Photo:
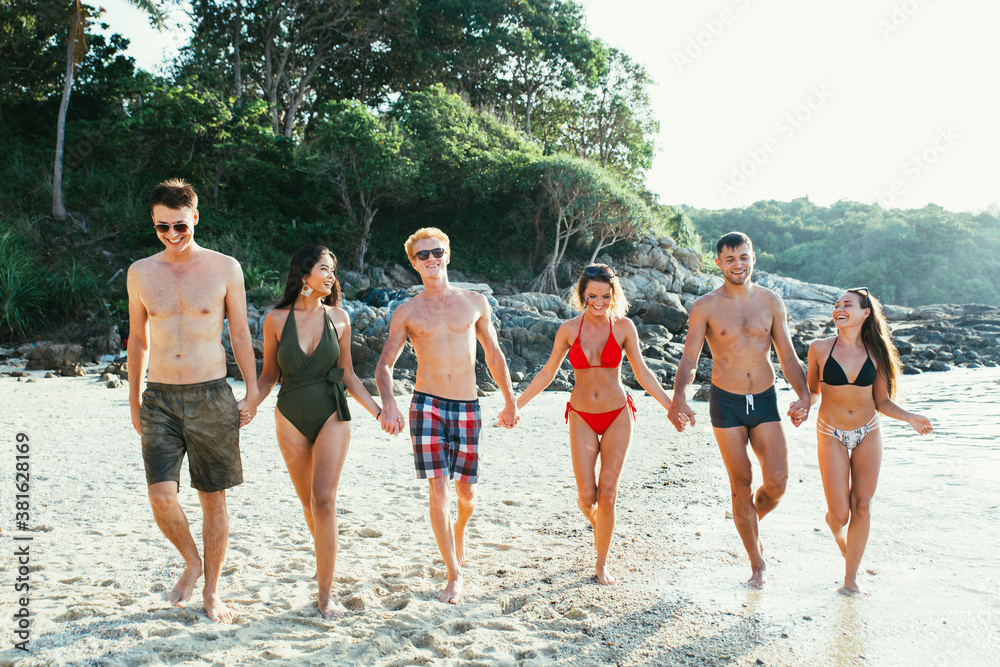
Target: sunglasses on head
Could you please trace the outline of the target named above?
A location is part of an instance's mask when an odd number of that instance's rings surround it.
[[[416,259],[423,261],[427,260],[432,254],[434,258],[440,258],[446,253],[445,249],[439,247],[434,249],[417,251],[413,256]]]
[[[181,222],[179,223],[174,223],[173,226],[174,231],[180,234],[186,233],[189,229],[189,224],[185,222]],[[163,234],[168,233],[172,225],[166,223],[157,223],[153,225],[157,232]]]
[[[854,287],[856,288],[851,288],[847,291],[858,293],[865,297],[866,303],[870,302],[870,295],[869,288],[865,287]]]
[[[602,275],[612,279],[616,274],[614,268],[609,266],[605,266],[601,267],[597,266],[587,266],[584,270],[585,275],[589,277],[596,277]]]

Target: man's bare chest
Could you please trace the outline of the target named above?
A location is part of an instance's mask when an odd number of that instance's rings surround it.
[[[199,317],[223,311],[227,290],[223,281],[208,271],[168,271],[153,272],[144,282],[143,299],[150,318],[169,318],[178,316]]]
[[[474,331],[477,313],[475,309],[465,304],[449,307],[431,303],[413,314],[409,319],[409,327],[411,335],[423,338],[444,335],[449,336],[474,335]]]
[[[709,337],[722,342],[759,340],[765,342],[770,340],[773,324],[773,319],[769,311],[743,306],[732,308],[721,308],[709,318],[709,324],[708,331]]]

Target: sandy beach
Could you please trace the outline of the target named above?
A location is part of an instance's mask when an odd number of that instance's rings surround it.
[[[227,493],[231,535],[221,588],[237,619],[231,627],[209,622],[197,594],[186,609],[171,608],[164,599],[182,570],[178,554],[154,525],[146,494],[139,439],[129,423],[127,388],[109,389],[93,377],[43,379],[31,383],[0,376],[3,534],[1,665],[125,664],[602,665],[902,664],[901,655],[872,655],[864,637],[868,600],[837,595],[842,562],[823,523],[823,498],[812,450],[790,446],[791,480],[783,503],[762,525],[771,582],[764,593],[743,587],[750,568],[730,519],[728,484],[707,421],[707,404],[695,403],[698,427],[678,435],[651,397],[637,395],[638,419],[620,490],[618,522],[611,560],[620,585],[602,588],[592,576],[593,550],[589,526],[578,510],[563,415],[567,393],[545,392],[528,407],[518,428],[510,430],[483,428],[478,506],[470,525],[465,599],[455,607],[436,601],[444,573],[427,517],[427,483],[414,477],[409,438],[384,435],[366,412],[356,408],[350,454],[341,480],[338,503],[340,549],[333,593],[346,610],[344,618],[324,621],[316,611],[311,540],[274,439],[273,393],[241,436],[245,483]],[[13,588],[15,536],[31,535],[30,653],[12,649],[16,598]],[[23,431],[31,442],[30,532],[15,531],[13,497],[14,437]],[[184,470],[180,497],[199,544],[201,512]],[[499,394],[482,398],[484,417],[492,422],[503,403]],[[879,590],[877,568],[861,579],[883,596],[895,595],[888,585]],[[779,393],[779,404],[786,407],[791,394]]]

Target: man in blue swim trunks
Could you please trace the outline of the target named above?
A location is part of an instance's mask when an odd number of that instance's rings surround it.
[[[376,382],[384,406],[379,418],[384,431],[398,435],[405,423],[393,394],[393,367],[409,337],[417,360],[414,394],[408,413],[417,477],[429,480],[431,526],[447,570],[448,582],[437,598],[443,602],[458,603],[463,589],[462,567],[465,561],[465,530],[475,505],[475,484],[478,480],[478,436],[482,424],[475,371],[477,341],[483,346],[485,361],[506,402],[498,423],[510,429],[520,420],[508,369],[493,325],[489,303],[483,295],[455,287],[448,282],[447,267],[450,260],[450,242],[445,232],[431,227],[418,230],[404,244],[411,265],[421,278],[424,290],[396,308],[391,319],[389,333],[376,368]],[[450,516],[449,481],[453,478],[457,500],[457,516],[453,525]]]
[[[673,406],[669,413],[670,420],[680,432],[684,429],[683,414],[694,426],[696,413],[686,404],[685,390],[694,378],[703,344],[707,339],[713,360],[710,396],[710,416],[714,432],[730,480],[734,521],[751,562],[752,576],[747,584],[761,589],[765,582],[765,564],[757,523],[776,506],[784,492],[788,474],[787,450],[774,390],[775,375],[770,359],[772,344],[777,354],[782,372],[798,396],[786,412],[796,427],[808,418],[810,399],[805,373],[795,354],[788,331],[785,308],[780,296],[751,282],[755,259],[751,239],[741,232],[729,232],[718,241],[716,262],[725,280],[720,287],[696,300],[691,309],[684,352],[675,377]],[[752,488],[752,467],[747,451],[748,441],[762,468],[763,482],[754,495]]]

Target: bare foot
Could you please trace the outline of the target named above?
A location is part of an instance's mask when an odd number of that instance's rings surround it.
[[[202,574],[202,566],[200,562],[196,564],[189,564],[185,569],[180,578],[168,597],[169,604],[179,607],[183,607],[185,602],[191,598],[195,584]]]
[[[464,566],[466,561],[464,552],[465,546],[465,526],[460,527],[456,521],[453,528],[453,530],[456,556],[458,564],[460,567]]]
[[[595,572],[598,582],[602,585],[614,585],[618,582],[609,572],[606,565],[596,565]]]
[[[204,596],[205,607],[206,613],[211,620],[225,624],[231,624],[234,619],[234,614],[224,603],[216,593],[206,594]]]
[[[765,567],[763,566],[757,568],[753,568],[751,577],[747,582],[747,587],[758,589],[764,589],[766,582],[766,576]]]
[[[445,587],[438,595],[439,600],[446,603],[457,604],[460,600],[463,588],[463,579],[460,574],[454,579],[450,579]]]
[[[855,582],[847,583],[845,580],[845,584],[838,591],[843,595],[849,595],[870,596],[870,593],[863,591]]]
[[[318,602],[318,608],[321,615],[324,619],[337,618],[341,618],[345,615],[340,606],[333,602],[328,595],[324,596],[325,600],[321,597]]]

